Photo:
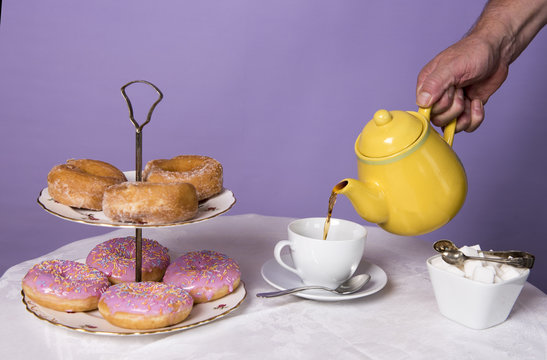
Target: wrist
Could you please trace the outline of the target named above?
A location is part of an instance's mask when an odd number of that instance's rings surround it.
[[[508,24],[498,19],[482,19],[481,23],[477,23],[475,27],[468,33],[467,38],[471,41],[481,44],[489,49],[490,56],[496,57],[498,61],[508,65],[516,58],[517,46],[516,35]]]
[[[487,43],[500,54],[500,59],[508,64],[512,63],[528,45],[547,22],[547,0],[528,0],[524,1],[518,0],[489,0],[477,22],[467,36],[478,39]]]

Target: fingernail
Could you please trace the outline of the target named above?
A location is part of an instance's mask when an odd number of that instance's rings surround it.
[[[482,101],[476,99],[472,101],[472,106],[474,111],[479,112],[483,111],[482,110]]]
[[[448,95],[449,99],[453,100],[454,96],[456,90],[454,86],[450,86],[448,90]]]
[[[426,107],[430,106],[429,102],[431,98],[431,94],[427,92],[423,91],[419,93],[417,99],[417,103],[419,106]]]

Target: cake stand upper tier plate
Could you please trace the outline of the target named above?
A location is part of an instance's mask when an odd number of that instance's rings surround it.
[[[59,203],[52,199],[46,187],[41,191],[37,201],[45,210],[54,215],[67,220],[91,225],[130,228],[151,228],[183,225],[197,222],[209,219],[225,213],[235,204],[236,200],[233,192],[227,189],[223,189],[221,193],[199,203],[198,212],[194,218],[180,222],[160,224],[151,224],[114,221],[110,219],[101,211],[95,211],[70,207]],[[123,172],[129,181],[134,181],[135,175],[134,171]]]

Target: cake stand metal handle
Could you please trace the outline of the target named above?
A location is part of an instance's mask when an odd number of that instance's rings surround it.
[[[121,89],[122,94],[128,105],[130,119],[136,130],[136,166],[135,177],[136,181],[142,181],[142,131],[145,125],[149,123],[153,112],[158,103],[163,99],[163,93],[153,84],[144,80],[135,80],[124,85]],[[136,83],[143,83],[152,87],[158,93],[159,97],[152,105],[147,115],[147,117],[144,123],[140,124],[135,120],[133,108],[130,100],[125,91],[127,87]],[[136,256],[135,257],[135,281],[138,282],[142,281],[142,228],[136,228],[135,233]]]
[[[155,108],[159,102],[163,99],[163,95],[159,88],[153,84],[147,81],[143,80],[136,80],[128,83],[122,86],[121,90],[122,94],[128,105],[129,113],[130,120],[135,127],[136,131],[136,172],[135,176],[137,181],[142,181],[142,130],[144,126],[150,122],[152,114]],[[134,115],[132,104],[130,100],[125,91],[127,87],[136,83],[142,83],[146,84],[150,86],[157,92],[159,96],[157,100],[153,103],[147,115],[147,117],[144,123],[140,124],[135,120]]]

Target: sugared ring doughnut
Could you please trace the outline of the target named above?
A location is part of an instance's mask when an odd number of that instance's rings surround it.
[[[120,327],[132,329],[154,329],[173,325],[181,322],[190,314],[193,304],[193,299],[187,292],[178,287],[158,282],[132,282],[113,285],[102,294],[98,306],[99,311],[104,318],[112,324]]]
[[[143,173],[143,177],[146,181],[153,182],[169,183],[174,182],[187,182],[193,184],[195,187],[200,201],[208,198],[221,192],[223,188],[223,169],[221,164],[216,160],[207,156],[193,155],[182,155],[169,159],[158,159],[149,161],[146,165]]]
[[[62,204],[73,207],[94,210],[101,210],[102,206],[103,194],[106,188],[112,185],[127,181],[126,177],[122,172],[112,165],[102,161],[87,159],[70,159],[64,164],[57,165],[52,168],[48,174],[47,178],[49,195],[56,201]]]
[[[198,203],[196,191],[193,185],[186,183],[174,183],[168,184],[144,182],[126,182],[121,184],[113,185],[106,189],[103,200],[103,211],[106,216],[115,221],[155,224],[171,223],[175,222],[184,221],[192,218],[196,215],[198,208]]]
[[[22,287],[26,296],[39,305],[56,310],[70,312],[87,311],[96,309],[101,295],[110,285],[107,276],[101,272],[82,263],[66,260],[47,260],[33,266],[27,273],[22,281]]]
[[[202,303],[220,298],[232,292],[239,285],[241,274],[238,263],[233,259],[223,254],[213,251],[207,250],[187,252],[175,260],[167,269],[163,279],[164,283],[176,285],[188,291],[193,298],[195,303]]]
[[[136,240],[134,236],[127,236],[129,237],[115,238],[111,239],[97,245],[91,250],[86,259],[86,264],[106,274],[110,282],[114,284],[122,282],[131,282],[135,281],[136,255]],[[152,239],[142,238],[142,281],[161,281],[166,269],[170,262],[170,258],[168,254],[168,249]]]

